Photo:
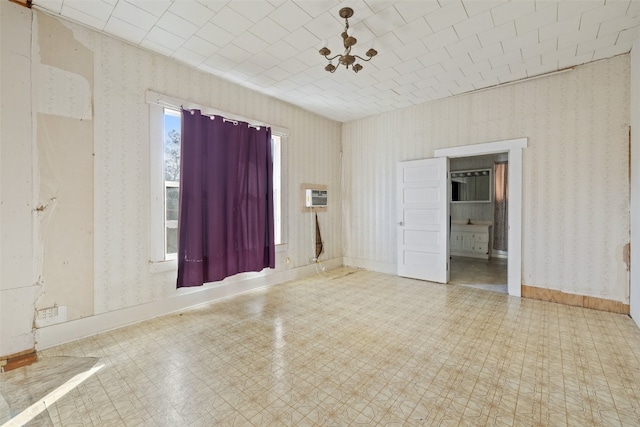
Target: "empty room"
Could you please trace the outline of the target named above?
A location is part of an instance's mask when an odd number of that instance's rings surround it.
[[[452,426],[640,426],[640,237],[640,1],[634,0],[1,0],[0,9],[0,425],[7,426],[269,426]]]

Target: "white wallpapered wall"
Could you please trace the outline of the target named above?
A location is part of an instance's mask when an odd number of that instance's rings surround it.
[[[343,146],[346,176],[343,194],[345,257],[359,264],[375,265],[382,270],[395,269],[396,255],[395,168],[398,161],[433,157],[434,149],[474,144],[523,137],[528,137],[528,146],[523,153],[523,284],[627,302],[629,286],[628,275],[623,260],[623,246],[629,242],[629,174],[628,170],[629,80],[629,54],[578,67],[572,71],[503,87],[455,97],[343,124]]]
[[[288,250],[277,254],[278,270],[306,265],[313,252],[311,219],[300,211],[299,187],[302,182],[328,185],[330,206],[327,212],[318,214],[325,240],[325,259],[339,258],[341,254],[340,183],[340,124],[181,65],[170,59],[124,43],[115,39],[63,20],[63,26],[71,29],[75,38],[88,47],[94,54],[94,132],[95,270],[93,283],[68,283],[63,294],[56,296],[59,305],[65,305],[66,296],[74,292],[76,287],[93,286],[95,315],[170,297],[181,291],[175,291],[175,271],[156,273],[150,272],[149,105],[145,101],[145,93],[148,89],[194,103],[288,129],[287,168],[288,205],[286,211],[288,218]],[[42,14],[34,11],[36,22]],[[285,265],[286,256],[292,261]]]

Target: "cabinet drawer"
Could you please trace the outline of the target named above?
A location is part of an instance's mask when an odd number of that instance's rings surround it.
[[[488,234],[476,233],[474,237],[476,242],[482,242],[487,243],[489,240],[489,236]]]

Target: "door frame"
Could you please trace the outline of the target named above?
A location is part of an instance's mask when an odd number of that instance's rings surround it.
[[[521,297],[522,273],[522,208],[523,160],[523,149],[527,147],[528,137],[448,148],[434,150],[434,157],[442,157],[455,158],[508,152],[508,198],[509,202],[508,217],[509,226],[508,235],[508,295]]]

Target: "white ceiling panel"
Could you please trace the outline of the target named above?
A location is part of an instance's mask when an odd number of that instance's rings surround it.
[[[33,7],[69,19],[162,54],[205,72],[286,101],[338,121],[346,121],[519,79],[530,77],[629,52],[640,28],[640,0],[439,0],[62,0],[33,0]],[[350,6],[354,11],[348,33],[358,39],[351,53],[364,56],[368,48],[373,47],[380,53],[371,59],[358,74],[341,66],[332,74],[324,71],[327,61],[317,52],[324,44],[336,54],[344,52],[341,35],[345,21],[339,17],[339,9]]]
[[[122,1],[117,3],[111,15],[111,19],[115,17],[136,27],[145,32],[145,35],[158,21],[158,17],[150,13],[145,10],[125,1]]]
[[[170,7],[169,11],[182,18],[192,23],[199,28],[206,23],[206,22],[214,16],[216,12],[202,4],[195,1],[174,1]]]
[[[261,20],[274,10],[276,8],[267,2],[259,0],[245,0],[241,1],[231,1],[228,6],[241,15],[255,23]]]

